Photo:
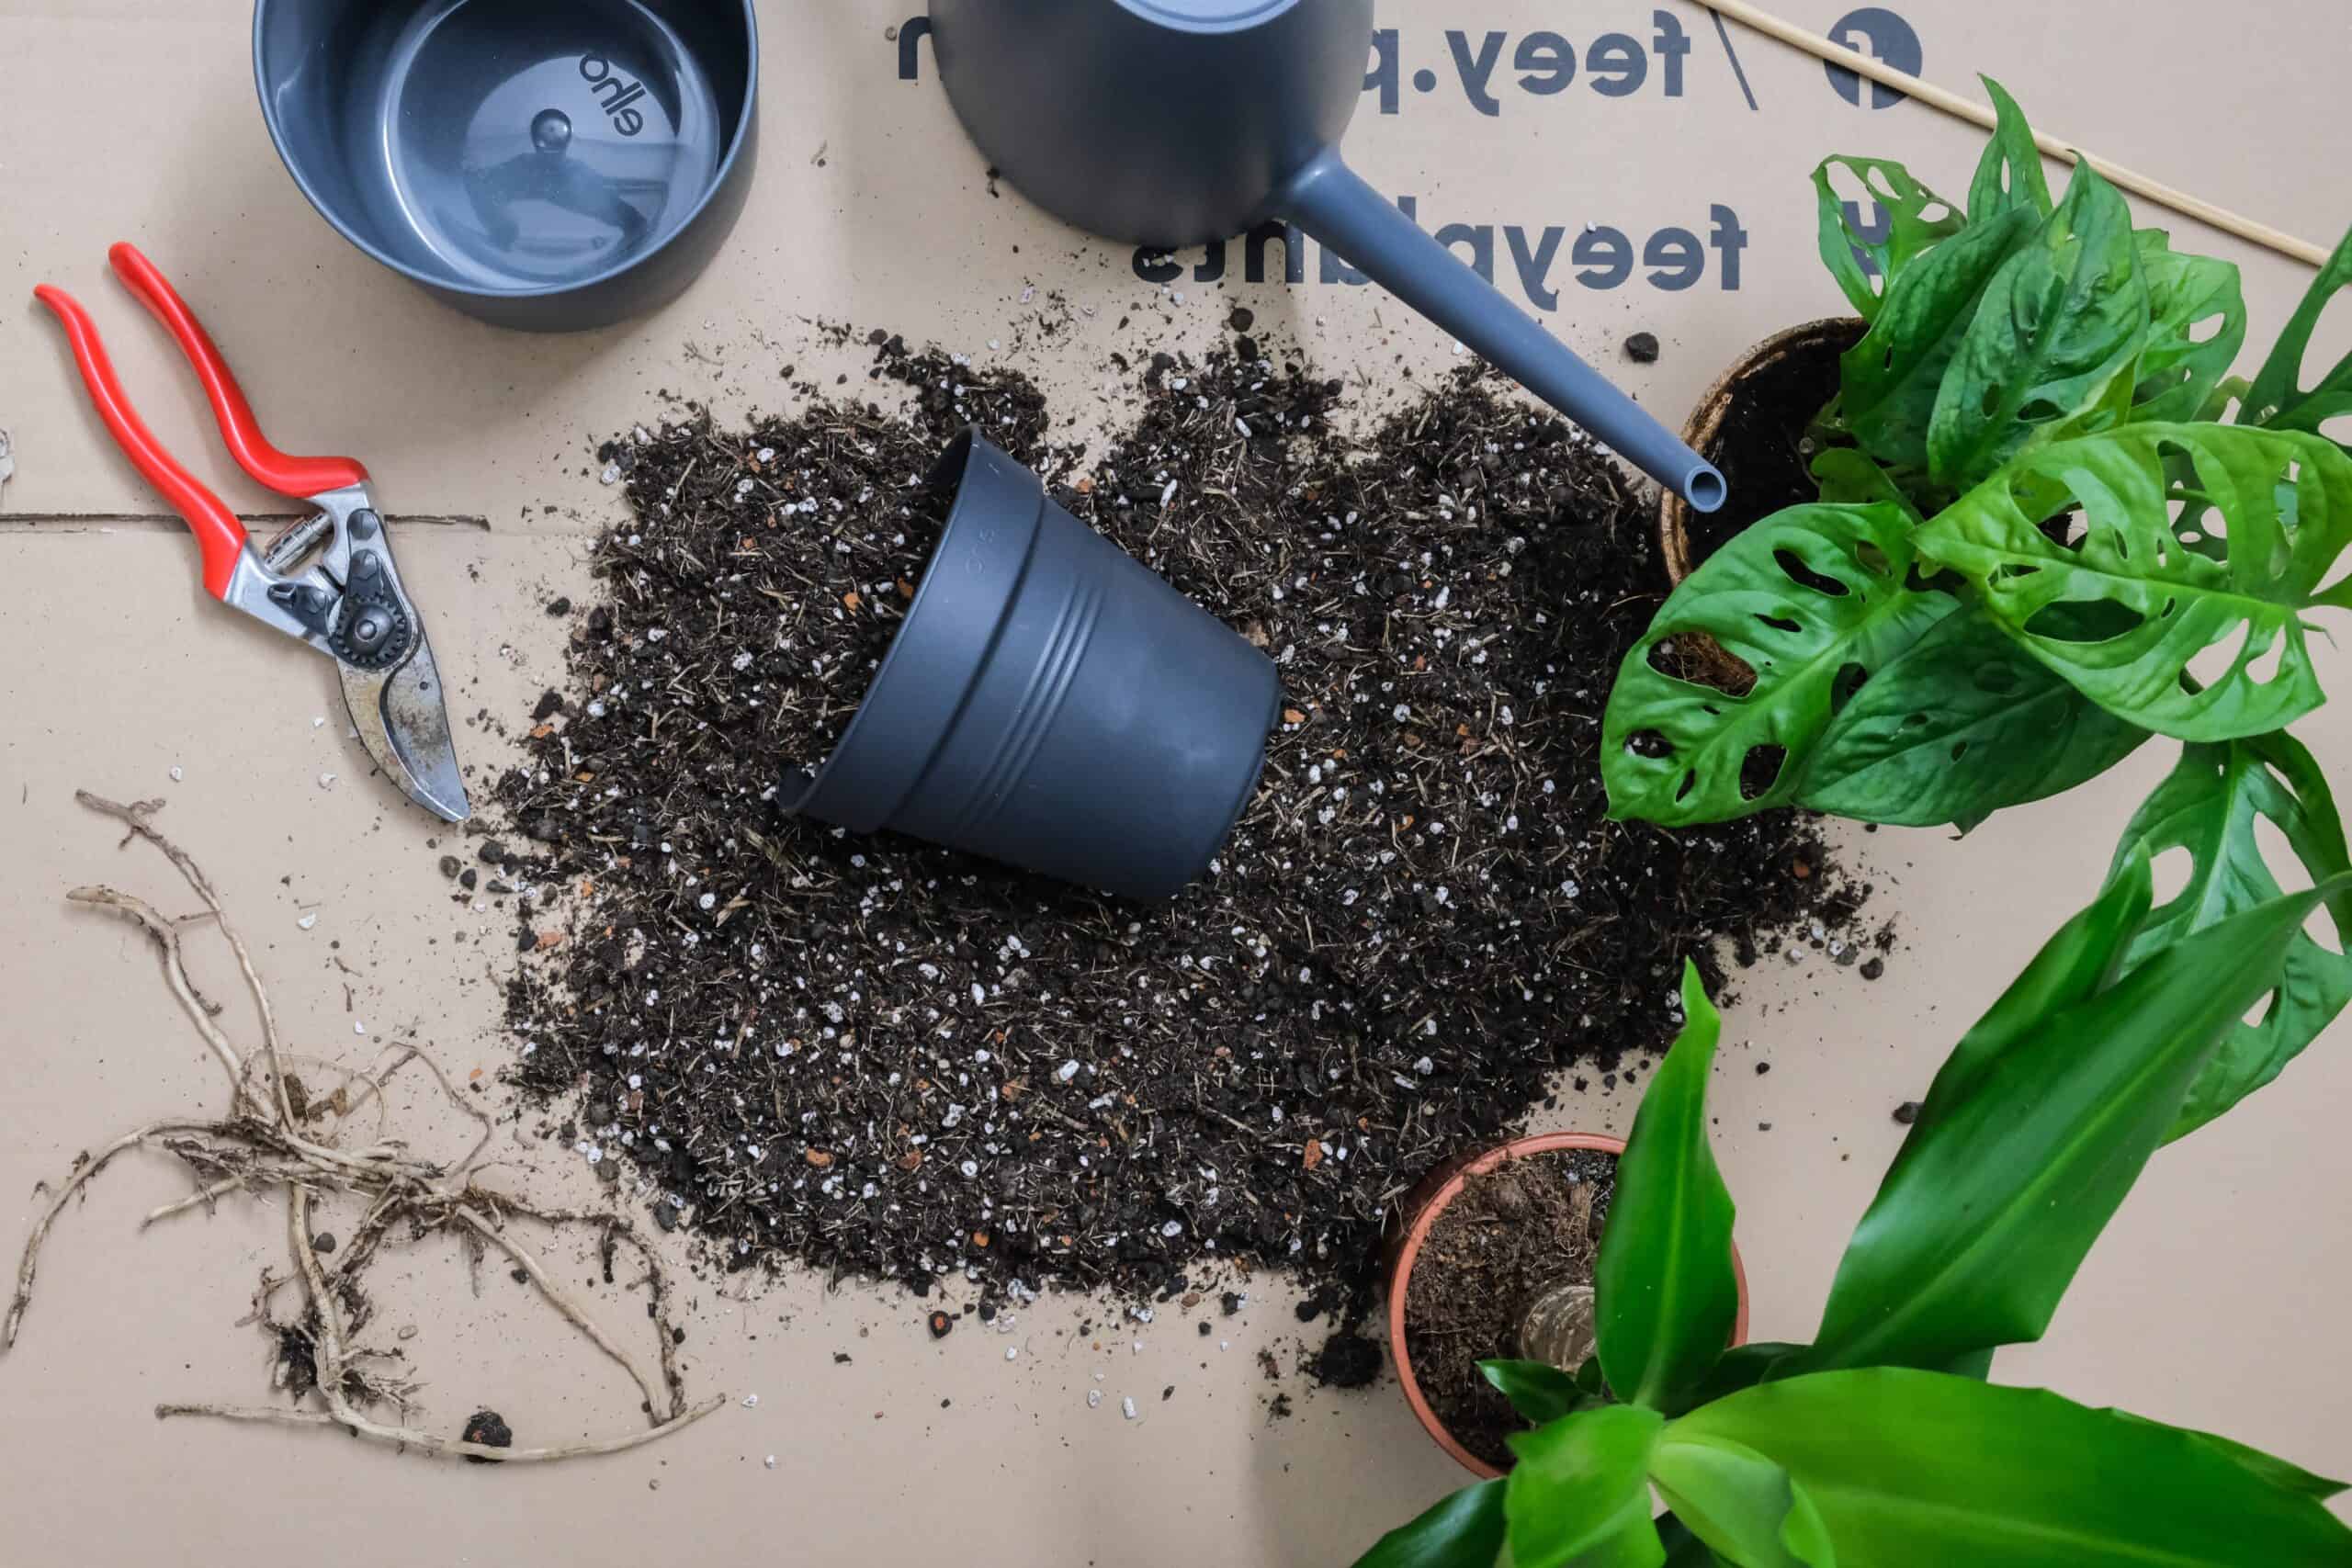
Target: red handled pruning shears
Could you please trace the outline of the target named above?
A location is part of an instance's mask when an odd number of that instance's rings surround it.
[[[189,525],[200,546],[206,588],[218,599],[335,660],[352,722],[368,751],[412,799],[449,822],[469,816],[437,670],[417,611],[400,581],[384,521],[371,499],[366,468],[353,458],[288,457],[264,437],[245,396],[209,336],[169,283],[136,248],[120,243],[108,253],[118,278],[170,330],[201,380],[231,453],[255,482],[317,510],[259,548],[233,513],[161,446],[129,402],[88,312],[66,292],[45,285],[34,293],[62,321],[90,397],[118,444]]]

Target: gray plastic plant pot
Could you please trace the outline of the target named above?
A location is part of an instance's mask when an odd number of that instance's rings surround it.
[[[718,252],[741,211],[755,164],[758,44],[753,0],[256,0],[254,22],[254,62],[265,118],[284,164],[312,206],[355,246],[458,309],[498,325],[537,332],[603,327],[657,309],[681,292]]]
[[[1205,872],[1254,791],[1281,697],[1274,665],[1263,653],[1046,497],[1039,479],[973,429],[956,437],[932,477],[934,488],[955,490],[953,508],[915,597],[856,715],[813,780],[799,773],[782,793],[786,809],[865,834],[887,829],[1122,897],[1168,899]]]
[[[1360,98],[1374,36],[1374,0],[930,0],[932,36],[944,90],[978,148],[1024,196],[1068,222],[1125,243],[1172,249],[1223,240],[1269,220],[1295,223],[1702,512],[1713,512],[1725,499],[1721,474],[1346,165],[1337,147]]]

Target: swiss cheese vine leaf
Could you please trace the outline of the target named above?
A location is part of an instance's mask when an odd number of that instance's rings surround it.
[[[1733,818],[1788,801],[1796,793],[1801,760],[1828,724],[1842,694],[1915,641],[1957,604],[1949,595],[1915,590],[1907,581],[1914,558],[1910,520],[1900,506],[1882,503],[1865,506],[1811,504],[1791,508],[1751,525],[1709,558],[1674,592],[1622,665],[1603,721],[1602,770],[1613,815],[1674,826]],[[1753,687],[1739,694],[1658,667],[1653,660],[1686,655],[1698,638],[1710,639],[1753,672]]]
[[[1833,155],[1816,167],[1813,178],[1817,194],[1819,244],[1822,259],[1860,317],[1873,319],[1887,289],[1916,257],[1962,229],[1965,218],[1955,207],[1912,176],[1902,164],[1878,159]],[[1849,215],[1848,199],[1836,187],[1834,171],[1849,173],[1885,214],[1887,228],[1883,237],[1874,238],[1856,227]]]
[[[2111,397],[2120,403],[2137,378],[2131,373],[2149,338],[2150,306],[2126,202],[2087,163],[2079,165],[2066,197],[2030,242],[2017,250],[1992,276],[1937,392],[1928,430],[1929,476],[1935,482],[1959,491],[1982,481],[2032,440]]]
[[[2352,606],[2352,583],[2322,586],[2352,537],[2352,457],[2321,438],[2230,426],[2142,424],[2035,449],[1942,512],[1912,536],[1921,557],[1973,580],[1995,622],[2045,664],[2120,719],[2177,739],[2213,742],[2281,728],[2323,701],[2309,654],[2307,613],[2322,605]],[[2060,544],[2041,527],[2052,494],[2080,509],[2080,543]],[[2227,668],[2200,688],[2183,682],[2199,653],[2232,644]],[[2226,537],[2223,559],[2185,537],[2193,532]],[[2194,489],[2171,482],[2174,472],[2188,474]]]
[[[1836,504],[1865,504],[1885,501],[1902,508],[1914,524],[1924,522],[1904,483],[1916,476],[1892,472],[1855,446],[1830,446],[1815,458],[1811,469],[1822,502]]]
[[[1951,822],[1966,831],[1997,810],[2056,795],[2102,773],[2146,740],[2148,732],[2105,711],[2029,653],[1973,605],[1948,615],[1871,676],[1827,725],[1804,764],[1795,803],[1855,820],[1916,827]]]
[[[2337,291],[2352,286],[2352,231],[2347,231],[2316,278],[2246,394],[2240,422],[2279,430],[2318,433],[2331,420],[2352,413],[2352,354],[2347,354],[2309,390],[2301,389],[2301,378],[2315,328]]]
[[[2154,909],[2131,946],[2126,963],[2139,964],[2196,932],[2282,895],[2256,833],[2258,820],[2267,819],[2278,830],[2314,886],[2352,873],[2345,829],[2324,774],[2310,752],[2288,734],[2275,733],[2221,744],[2186,746],[2177,767],[2146,799],[2126,829],[2117,861],[2143,851],[2153,856],[2180,847],[2192,857],[2188,879],[2178,894]],[[2258,1023],[2238,1022],[2195,1083],[2168,1136],[2176,1139],[2207,1123],[2273,1079],[2352,1001],[2352,958],[2301,932],[2288,952],[2281,975]],[[2352,893],[2339,893],[2329,904],[2339,940],[2352,939]]]
[[[2204,415],[2244,345],[2248,325],[2239,269],[2232,263],[2171,250],[2166,233],[2151,230],[2137,235],[2140,269],[2151,299],[2150,337],[2140,360],[2131,418],[2143,423],[2192,421]]]
[[[2040,149],[2023,111],[2004,87],[1989,76],[1979,76],[1996,107],[1996,127],[1972,183],[1968,201],[1970,220],[1981,223],[2010,210],[2025,209],[2039,219],[2051,215],[2052,203]]]
[[[1928,468],[1930,426],[1940,389],[1994,277],[2041,229],[2043,219],[2030,208],[2016,208],[1971,225],[1921,255],[1889,286],[1866,335],[1841,358],[1840,418],[1866,452],[1889,467],[1924,471]]]

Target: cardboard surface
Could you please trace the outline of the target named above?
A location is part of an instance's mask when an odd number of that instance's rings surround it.
[[[1374,291],[1324,278],[1318,252],[1288,285],[1280,246],[1252,283],[1245,247],[1181,255],[1182,274],[1060,229],[988,180],[932,80],[927,44],[892,36],[910,0],[766,6],[762,165],[744,223],[712,271],[662,316],[594,336],[531,340],[472,324],[376,267],[313,216],[278,166],[253,103],[243,0],[0,4],[0,412],[17,469],[0,494],[0,1245],[12,1260],[42,1179],[140,1120],[218,1098],[217,1070],[175,1010],[138,933],[62,903],[65,888],[103,879],[186,909],[169,867],[73,804],[74,788],[168,800],[163,821],[213,872],[305,1050],[348,1058],[388,1038],[431,1041],[456,1070],[496,1072],[507,917],[453,908],[424,841],[442,832],[376,780],[345,734],[330,668],[203,598],[189,541],[104,437],[29,288],[55,281],[92,305],[138,401],[169,446],[245,511],[265,503],[227,462],[175,352],[105,273],[107,243],[138,240],[208,321],[281,445],[356,454],[373,468],[479,778],[506,756],[470,716],[516,716],[560,667],[560,629],[537,604],[580,583],[582,538],[614,513],[588,451],[676,391],[733,412],[782,400],[782,367],[830,365],[811,322],[876,326],[1028,365],[1083,429],[1123,315],[1204,341],[1237,302],[1297,328],[1329,368],[1380,388],[1451,365],[1450,345]],[[0,1362],[0,1560],[8,1563],[840,1562],[1329,1563],[1459,1482],[1388,1385],[1351,1396],[1289,1389],[1298,1414],[1270,1425],[1257,1350],[1296,1361],[1288,1295],[1269,1280],[1206,1340],[1184,1319],[1075,1337],[1099,1303],[1042,1303],[1004,1337],[970,1324],[934,1346],[910,1299],[865,1288],[691,1286],[691,1382],[740,1401],[672,1444],[577,1467],[492,1472],[406,1461],[327,1435],[153,1421],[158,1400],[254,1397],[263,1348],[234,1321],[283,1234],[276,1208],[240,1201],[140,1233],[139,1216],[186,1190],[165,1161],[132,1156],[61,1224],[20,1347]],[[1497,276],[1672,422],[1745,343],[1839,303],[1815,257],[1809,168],[1830,150],[1900,155],[1945,189],[1963,186],[1980,138],[1915,107],[1847,102],[1818,66],[1676,0],[1393,0],[1349,152],[1368,178],[1494,254]],[[1883,982],[1776,966],[1742,984],[1714,1106],[1761,1337],[1802,1337],[1900,1131],[1888,1118],[2044,934],[2094,890],[2125,816],[2167,758],[2158,746],[2097,786],[1996,820],[1962,845],[1931,831],[1853,835],[1907,942]],[[2042,1347],[2003,1354],[1999,1375],[2228,1434],[2340,1474],[2352,1379],[2337,1348],[2352,1255],[2338,1212],[2352,1183],[2352,1030],[2339,1023],[2277,1087],[2156,1162],[2094,1255]],[[1854,25],[1948,85],[1992,70],[2055,130],[2323,243],[2352,215],[2344,175],[2323,155],[2352,34],[2336,0],[2274,0],[2214,15],[2177,0],[2132,8],[1914,0]],[[534,1442],[633,1421],[627,1382],[493,1267],[474,1295],[454,1246],[428,1243],[387,1269],[443,1427],[488,1404]],[[2306,280],[2303,270],[2143,208],[2140,219],[2245,265],[2256,344],[2267,344]],[[1608,229],[1637,254],[1672,228],[1693,236],[1699,276],[1636,264],[1611,288]],[[592,1197],[585,1172],[507,1129],[514,1179]],[[1628,1098],[1567,1093],[1541,1124],[1623,1131]],[[2352,779],[2352,728],[2334,709],[2303,730],[2336,779]],[[1625,366],[1614,345],[1643,328],[1666,340],[1658,366]],[[639,1297],[597,1292],[608,1322],[642,1329]],[[233,997],[235,976],[202,942],[208,991]],[[1792,17],[1829,29],[1844,6],[1804,0]],[[2352,660],[2323,649],[2323,682],[2352,688]]]

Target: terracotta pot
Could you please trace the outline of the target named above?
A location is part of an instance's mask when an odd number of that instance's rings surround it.
[[[1702,396],[1680,434],[1685,443],[1713,462],[1716,455],[1711,451],[1742,383],[1754,373],[1787,356],[1790,353],[1827,340],[1844,343],[1858,339],[1866,325],[1860,318],[1839,317],[1820,320],[1788,328],[1758,343],[1736,360]],[[1687,502],[1670,491],[1662,492],[1658,511],[1658,536],[1668,581],[1678,586],[1695,567],[1688,529],[1690,513]]]
[[[1407,1223],[1390,1245],[1385,1272],[1389,1346],[1403,1392],[1414,1414],[1437,1444],[1462,1465],[1484,1479],[1503,1473],[1459,1444],[1432,1410],[1418,1382],[1409,1352],[1406,1327],[1407,1285],[1429,1234],[1440,1215],[1472,1179],[1489,1173],[1510,1160],[1552,1152],[1581,1149],[1623,1156],[1624,1140],[1603,1134],[1560,1133],[1525,1136],[1479,1154],[1456,1156],[1430,1172],[1408,1198],[1404,1209]],[[1748,1299],[1744,1267],[1735,1244],[1731,1258],[1738,1292],[1738,1307],[1729,1344],[1745,1344],[1748,1326]]]

